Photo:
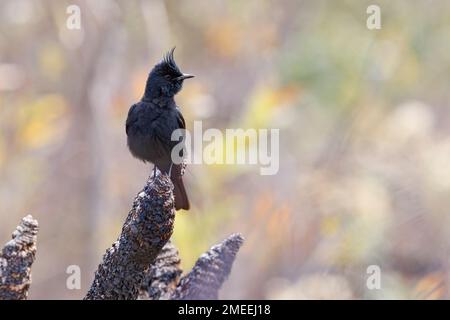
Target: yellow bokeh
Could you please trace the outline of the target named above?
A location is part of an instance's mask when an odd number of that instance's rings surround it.
[[[48,45],[43,47],[39,53],[39,64],[41,71],[44,75],[52,80],[56,80],[60,79],[65,67],[65,59],[62,51],[60,47],[56,45]]]
[[[255,88],[250,97],[246,114],[244,116],[243,125],[246,127],[256,128],[265,127],[270,124],[277,109],[280,108],[292,105],[297,98],[300,92],[300,88],[294,85],[292,85],[281,87],[274,87],[267,84],[261,84]]]
[[[50,143],[57,141],[61,136],[65,127],[66,121],[63,117],[67,110],[67,105],[65,100],[62,96],[55,94],[51,94],[47,95],[41,96],[25,105],[20,107],[18,120],[19,124],[19,143],[26,148],[38,148]]]

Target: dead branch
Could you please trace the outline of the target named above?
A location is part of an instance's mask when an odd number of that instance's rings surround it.
[[[168,300],[174,292],[179,281],[182,270],[180,267],[180,260],[178,251],[174,245],[169,241],[163,248],[161,252],[158,256],[153,265],[151,265],[143,282],[141,288],[141,292],[140,299],[163,300]]]
[[[84,299],[132,299],[143,298],[155,300],[168,299],[217,299],[219,290],[228,276],[237,253],[243,242],[242,235],[233,234],[219,244],[214,246],[199,258],[192,270],[181,278],[180,260],[177,249],[169,240],[172,234],[175,214],[172,182],[167,175],[159,175],[154,179],[150,178],[142,191],[135,197],[132,208],[128,215],[118,239],[106,252],[97,270],[91,287]],[[34,261],[36,250],[36,236],[39,224],[30,216],[26,216],[13,234],[12,239],[5,246],[0,255],[0,299],[26,299],[31,281],[31,266]]]
[[[231,270],[232,265],[239,249],[243,242],[243,237],[239,234],[233,234],[217,245],[214,246],[199,258],[190,273],[182,277],[171,299],[178,300],[216,299],[218,299],[218,292],[224,282],[227,278]]]
[[[126,220],[119,238],[106,253],[96,272],[94,281],[85,299],[137,299],[142,282],[149,266],[153,264],[157,256],[172,235],[174,219],[174,200],[172,192],[173,186],[168,175],[158,175],[155,180],[149,179],[144,189],[137,196],[134,201],[133,206]]]
[[[6,243],[0,255],[0,300],[21,300],[26,299],[28,295],[28,291],[31,281],[31,266],[35,260],[36,246],[36,241],[38,229],[38,222],[29,215],[22,219],[21,223],[12,234],[12,239]]]

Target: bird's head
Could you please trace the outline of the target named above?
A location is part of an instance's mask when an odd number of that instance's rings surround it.
[[[174,46],[163,58],[151,71],[148,77],[145,93],[145,97],[149,98],[166,97],[172,97],[182,89],[183,80],[195,77],[189,74],[185,74],[181,72],[176,63],[173,56],[175,48]]]

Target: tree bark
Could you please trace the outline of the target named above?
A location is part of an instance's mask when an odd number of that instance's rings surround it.
[[[140,299],[163,300],[181,300],[218,299],[219,290],[231,272],[231,268],[239,249],[243,242],[243,237],[239,234],[232,234],[222,242],[212,247],[206,253],[202,254],[191,271],[180,279],[182,272],[179,265],[180,261],[178,254],[178,250],[169,241],[163,249],[150,269],[141,287]]]
[[[29,289],[31,282],[31,266],[35,260],[36,246],[36,241],[38,229],[38,225],[37,221],[33,219],[31,215],[27,215],[21,222],[12,235],[12,240],[6,243],[0,255],[0,300],[23,300],[27,298]]]
[[[149,179],[146,186],[136,197],[123,227],[119,238],[106,253],[96,272],[94,281],[85,299],[137,299],[141,285],[149,267],[153,264],[161,250],[170,238],[173,232],[174,214],[174,200],[172,192],[173,186],[168,175],[159,175],[154,179]]]
[[[171,298],[175,300],[205,300],[218,299],[218,293],[221,287],[230,274],[231,268],[237,253],[244,240],[240,234],[233,234],[220,243],[214,246],[200,257],[197,261],[191,272],[181,278],[180,282]]]
[[[182,271],[178,251],[174,245],[169,241],[163,248],[161,252],[158,256],[153,265],[151,265],[145,278],[141,286],[141,292],[140,299],[163,300],[168,300],[174,292],[179,281]]]
[[[218,292],[229,274],[237,253],[243,242],[242,235],[233,234],[200,256],[192,270],[180,279],[182,273],[178,251],[169,240],[172,234],[175,214],[174,206],[173,185],[168,175],[160,174],[154,178],[150,178],[142,191],[135,197],[132,208],[127,217],[118,240],[107,250],[95,274],[93,283],[84,299],[128,299],[133,300],[138,298],[160,300],[218,299]],[[35,259],[38,224],[31,216],[26,216],[13,234],[12,240],[7,242],[0,255],[0,299],[26,299],[31,281],[31,266]]]

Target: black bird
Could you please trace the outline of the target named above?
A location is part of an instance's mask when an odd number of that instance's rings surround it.
[[[173,55],[175,48],[172,48],[164,57],[151,71],[148,77],[143,97],[139,102],[131,106],[126,122],[127,144],[133,156],[144,161],[153,163],[155,176],[157,167],[161,172],[170,174],[171,180],[174,186],[175,208],[188,210],[190,206],[182,179],[183,164],[174,164],[171,157],[172,148],[181,141],[171,141],[172,132],[177,129],[185,129],[185,121],[179,107],[175,104],[174,96],[182,89],[183,81],[195,76],[182,73],[176,64]]]

